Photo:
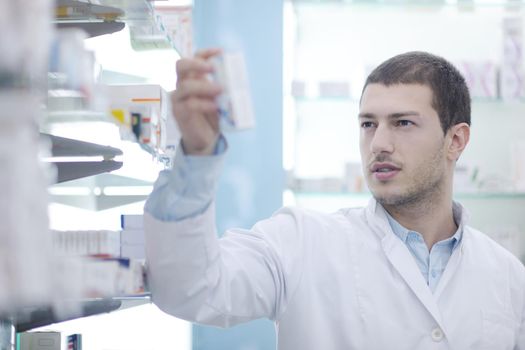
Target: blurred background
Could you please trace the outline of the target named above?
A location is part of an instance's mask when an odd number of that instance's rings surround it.
[[[285,204],[331,212],[343,207],[364,206],[371,197],[360,171],[358,114],[360,93],[368,73],[381,62],[401,52],[420,50],[443,56],[456,65],[466,78],[472,97],[472,140],[457,166],[455,177],[455,198],[470,210],[470,224],[488,234],[525,262],[525,62],[524,49],[525,3],[521,0],[297,0],[293,1],[191,0],[148,1],[144,0],[38,0],[0,5],[3,30],[0,45],[6,57],[0,60],[0,76],[3,98],[22,88],[44,98],[34,106],[33,126],[42,134],[82,141],[108,148],[98,149],[95,161],[86,149],[59,160],[54,152],[57,140],[40,141],[37,153],[22,137],[17,145],[4,142],[1,160],[19,167],[3,176],[6,189],[17,178],[16,187],[33,182],[19,155],[38,153],[39,160],[54,166],[42,171],[50,180],[25,197],[13,193],[6,196],[6,203],[17,202],[23,209],[38,196],[41,213],[48,218],[23,232],[41,232],[44,227],[52,232],[119,232],[121,258],[144,260],[143,240],[124,245],[124,233],[143,229],[124,225],[124,217],[139,217],[159,171],[170,166],[171,157],[179,142],[169,106],[169,93],[176,85],[175,61],[203,47],[222,47],[225,51],[244,52],[256,121],[255,129],[226,133],[230,146],[218,191],[217,210],[219,233],[233,226],[250,227]],[[216,350],[275,350],[274,324],[264,319],[226,330],[194,325],[161,313],[150,301],[147,294],[133,298],[133,303],[118,311],[30,328],[34,331],[53,331],[63,335],[81,333],[84,350],[143,350],[147,349]],[[9,106],[1,128],[8,137],[7,120],[21,108]],[[50,284],[44,303],[59,299],[56,285]],[[2,214],[16,224],[24,220],[17,212]],[[48,10],[35,15],[38,21],[26,19],[39,5]],[[47,75],[38,78],[38,65],[48,66]],[[34,289],[34,285],[16,287],[5,281],[13,290]],[[13,24],[10,12],[27,20]],[[80,174],[84,161],[91,161],[88,172]],[[138,131],[132,120],[138,116],[142,123]]]

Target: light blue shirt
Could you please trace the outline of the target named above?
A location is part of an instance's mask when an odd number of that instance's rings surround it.
[[[454,235],[433,245],[430,251],[429,251],[421,234],[415,231],[408,230],[400,224],[392,217],[387,212],[387,217],[394,234],[400,238],[406,245],[413,257],[432,292],[434,292],[449,260],[454,250],[458,245],[462,236],[462,229],[458,224],[458,229]],[[461,221],[454,212],[454,219],[457,224]]]
[[[208,156],[189,156],[184,154],[182,147],[178,147],[172,169],[162,171],[154,185],[154,189],[145,204],[145,211],[157,219],[163,221],[177,221],[197,216],[203,213],[212,203],[216,185],[222,166],[225,151],[227,147],[225,139],[221,136],[217,144],[214,155]],[[387,216],[393,231],[406,245],[413,256],[430,289],[434,291],[453,251],[457,246],[461,238],[462,233],[460,229],[451,237],[435,244],[429,252],[421,234],[407,229],[402,226],[388,214]],[[459,223],[459,218],[455,217],[456,222]]]
[[[221,134],[213,155],[207,156],[193,156],[185,155],[182,147],[178,146],[175,156],[172,169],[164,170],[160,172],[153,189],[145,204],[144,210],[158,220],[163,221],[177,221],[193,217],[203,213],[212,203],[218,178],[219,178],[227,143]]]

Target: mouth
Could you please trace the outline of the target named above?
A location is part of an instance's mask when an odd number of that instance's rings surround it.
[[[385,181],[389,180],[393,178],[399,173],[401,169],[397,166],[391,163],[373,163],[371,167],[370,168],[370,173],[371,171],[373,177],[378,180],[381,181]]]

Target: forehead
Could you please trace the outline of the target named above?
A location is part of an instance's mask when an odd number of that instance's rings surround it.
[[[387,115],[401,111],[410,110],[420,112],[421,114],[436,113],[432,105],[433,95],[431,88],[426,85],[420,84],[396,84],[387,86],[379,83],[374,83],[368,85],[363,92],[360,105],[360,114]]]

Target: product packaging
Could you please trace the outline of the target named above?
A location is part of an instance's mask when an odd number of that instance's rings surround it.
[[[255,120],[252,103],[246,66],[244,56],[241,52],[233,52],[231,53],[223,53],[213,58],[212,63],[214,67],[213,79],[223,88],[223,93],[216,99],[219,105],[220,123],[222,131],[247,129],[255,127]]]

